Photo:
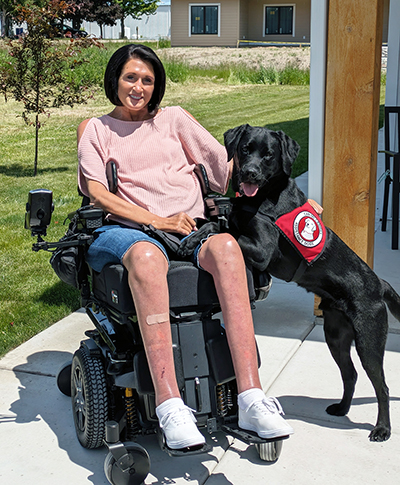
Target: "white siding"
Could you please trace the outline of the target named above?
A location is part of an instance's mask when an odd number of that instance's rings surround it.
[[[125,20],[125,34],[127,38],[136,39],[138,34],[140,40],[157,40],[160,38],[170,38],[171,34],[171,9],[170,5],[160,5],[154,15],[145,16],[140,20],[136,20],[131,17],[127,17]],[[116,25],[112,27],[108,26],[103,26],[103,39],[119,39],[121,29],[119,20]],[[95,23],[82,22],[82,28],[88,32],[88,33],[98,37],[100,36],[100,27]]]

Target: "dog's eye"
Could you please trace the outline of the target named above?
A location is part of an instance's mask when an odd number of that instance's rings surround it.
[[[271,160],[273,158],[274,154],[275,153],[271,150],[269,150],[266,154],[266,156],[264,158],[267,160]]]
[[[249,151],[247,146],[243,146],[242,145],[241,150],[243,154],[248,154],[249,152]]]

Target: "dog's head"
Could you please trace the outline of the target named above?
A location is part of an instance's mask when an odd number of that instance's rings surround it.
[[[224,133],[224,140],[228,155],[228,161],[234,158],[234,165],[232,179],[232,187],[236,192],[240,192],[250,197],[256,195],[258,189],[282,177],[287,179],[291,173],[292,165],[298,154],[300,147],[296,142],[281,131],[275,132],[263,127],[253,127],[247,124],[229,130]]]

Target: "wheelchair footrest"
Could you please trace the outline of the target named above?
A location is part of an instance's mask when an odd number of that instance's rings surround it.
[[[165,438],[160,428],[157,428],[157,435],[159,443],[161,450],[166,452],[170,457],[176,457],[192,455],[204,453],[208,453],[213,448],[209,444],[205,443],[196,447],[187,448],[183,449],[172,449],[167,446]]]
[[[228,425],[222,425],[221,428],[224,432],[248,444],[260,444],[278,441],[289,439],[289,435],[280,437],[272,438],[260,438],[257,434],[253,432],[248,430],[244,430],[233,424]]]

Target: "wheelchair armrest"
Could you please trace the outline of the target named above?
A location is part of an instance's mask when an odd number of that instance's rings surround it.
[[[109,186],[109,188],[110,192],[114,194],[117,192],[118,188],[118,176],[116,163],[112,160],[107,163],[106,168],[106,174]]]
[[[77,211],[79,215],[80,222],[84,228],[88,231],[92,231],[100,227],[102,227],[103,223],[104,215],[104,211],[101,209],[90,205],[80,209]]]
[[[228,218],[231,211],[232,204],[229,197],[225,197],[217,194],[212,194],[207,173],[205,167],[201,164],[197,164],[194,169],[194,172],[198,178],[201,187],[205,205],[205,212],[206,218],[214,222],[218,222],[220,225],[220,230],[222,231],[228,228]]]
[[[217,217],[224,217],[227,219],[231,211],[232,207],[232,203],[230,198],[228,197],[217,195],[213,195],[205,198],[205,203],[207,208],[208,214],[212,220],[213,217],[219,218]]]
[[[104,212],[103,210],[92,205],[81,206],[81,207],[75,211],[69,213],[67,218],[71,221],[69,229],[71,231],[74,233],[84,232],[85,233],[90,234],[96,229],[103,226],[104,218]]]
[[[206,196],[211,193],[211,188],[210,188],[208,176],[205,167],[201,164],[197,164],[194,169],[194,173],[195,173],[199,180],[203,195],[204,196]]]

